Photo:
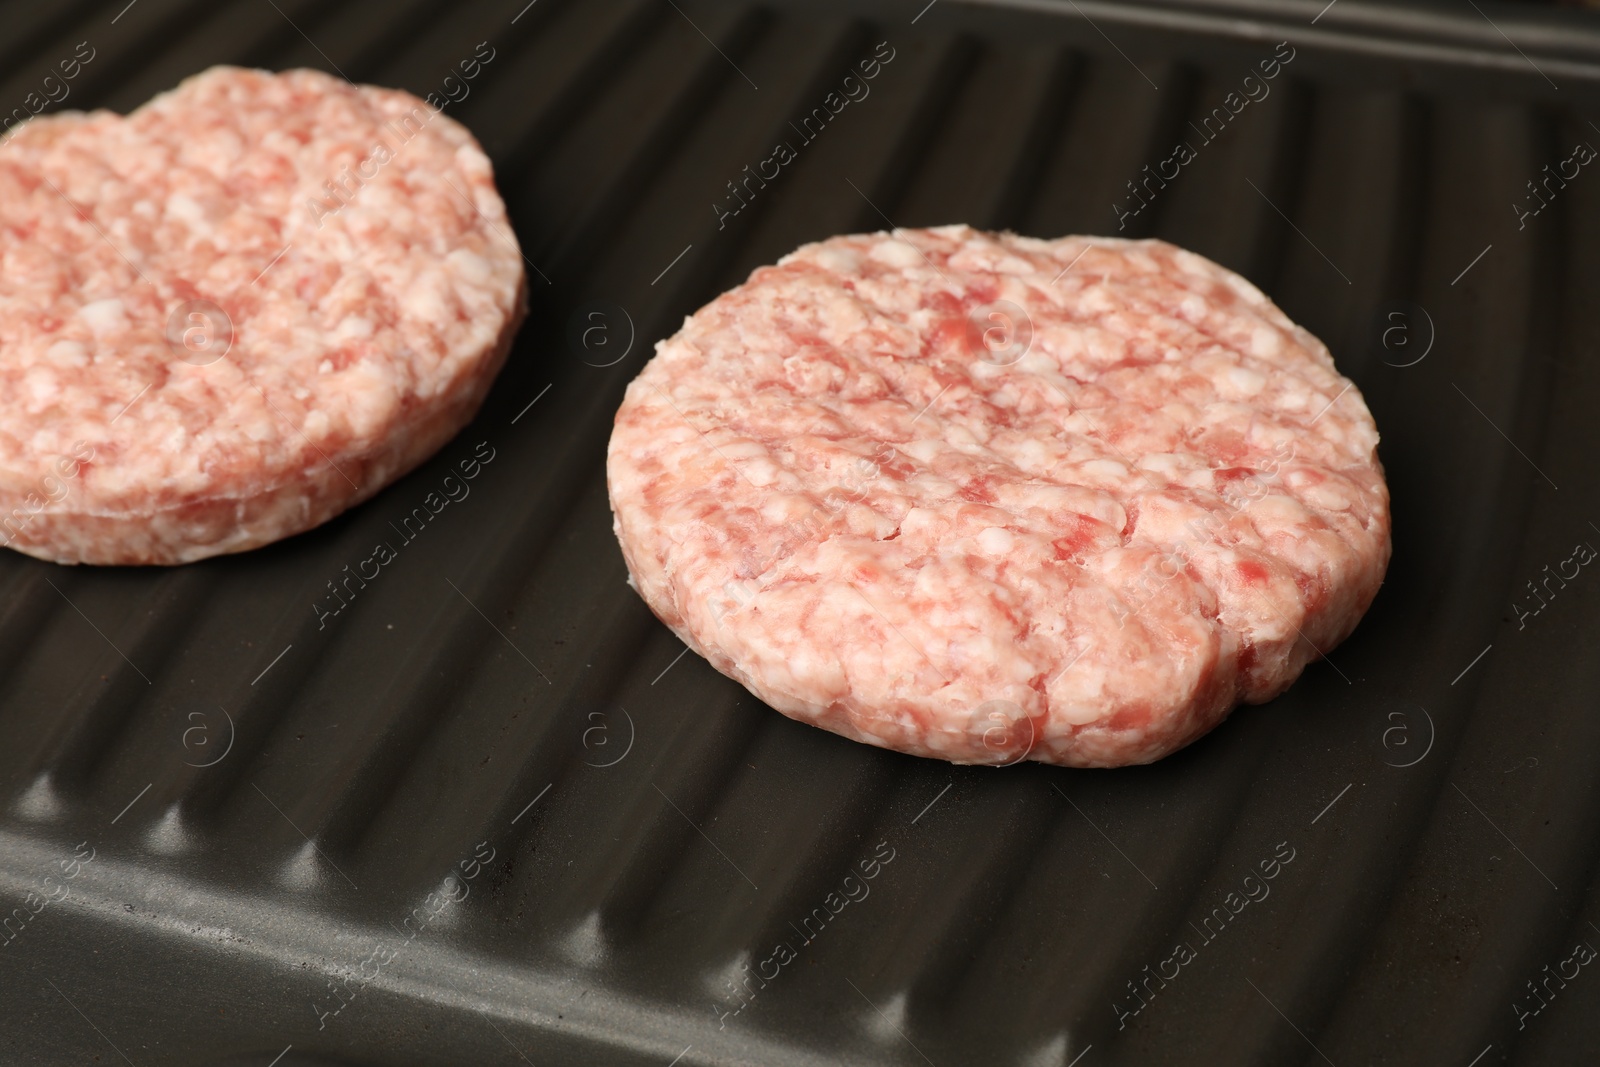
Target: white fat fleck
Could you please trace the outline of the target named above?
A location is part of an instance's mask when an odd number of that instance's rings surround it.
[[[1275,357],[1281,352],[1283,345],[1283,340],[1279,331],[1266,324],[1259,324],[1252,332],[1250,340],[1250,354],[1256,357],[1265,359]]]
[[[332,335],[335,341],[343,341],[371,337],[374,328],[371,321],[365,317],[354,315],[349,315],[342,319]]]
[[[408,316],[425,323],[441,324],[449,320],[450,312],[442,290],[442,277],[433,271],[422,275],[407,291],[404,306]]]
[[[126,327],[127,321],[125,306],[120,299],[110,298],[89,303],[79,308],[77,313],[95,334],[97,338]]]
[[[1039,375],[1058,375],[1060,364],[1055,356],[1035,345],[1030,347],[1029,351],[1016,362],[1015,369],[1020,372]]]
[[[773,495],[761,509],[761,518],[775,526],[783,526],[788,524],[807,521],[816,508],[808,497],[798,494],[781,493]],[[696,526],[706,530],[715,536],[717,531],[703,523],[697,523]]]
[[[180,192],[175,192],[166,199],[165,210],[167,216],[184,224],[201,235],[207,235],[213,230],[210,221],[202,205],[190,197]]]
[[[1344,484],[1330,480],[1318,483],[1300,484],[1296,486],[1305,501],[1315,507],[1327,511],[1346,511],[1356,503],[1354,495],[1347,491]],[[1295,482],[1302,479],[1290,479]]]
[[[767,458],[768,454],[767,450],[761,443],[746,438],[743,438],[717,444],[716,451],[723,458],[731,462],[750,461]]]
[[[931,466],[933,460],[945,449],[942,441],[937,438],[919,438],[895,446],[898,450],[907,455],[921,464]]]
[[[49,361],[59,367],[83,367],[88,365],[90,361],[88,350],[79,342],[70,340],[63,340],[55,343],[45,352]]]
[[[1140,457],[1137,464],[1140,468],[1165,475],[1170,478],[1175,478],[1191,465],[1189,460],[1175,453],[1151,453]]]
[[[237,428],[250,440],[257,443],[275,441],[279,435],[279,429],[273,417],[266,408],[262,408],[237,421]]]
[[[1065,681],[1052,688],[1062,692],[1052,692],[1052,716],[1072,725],[1086,725],[1107,716],[1104,695],[1108,671],[1092,661],[1074,663],[1067,672]]]
[[[1015,536],[1003,527],[989,527],[979,532],[974,539],[981,553],[993,557],[1003,557],[1011,552],[1015,544]]]
[[[739,469],[744,478],[757,488],[763,488],[779,482],[781,474],[778,466],[769,459],[764,458],[741,464]]]
[[[1242,404],[1223,402],[1207,404],[1200,414],[1202,423],[1207,426],[1222,425],[1247,425],[1253,413],[1252,409]]]
[[[879,538],[885,537],[892,533],[896,525],[894,521],[877,513],[871,507],[857,504],[847,509],[844,515],[847,528],[852,535]]]
[[[454,273],[460,278],[471,285],[480,286],[488,284],[492,277],[492,271],[489,263],[482,257],[466,249],[457,249],[446,256],[446,262]]]
[[[844,248],[829,247],[819,250],[815,255],[815,261],[819,266],[836,273],[850,275],[859,273],[860,258],[855,252]]]
[[[1021,469],[1033,472],[1042,472],[1052,466],[1057,457],[1056,443],[1036,438],[1029,437],[1010,443],[1008,456],[1011,462]]]
[[[1253,519],[1288,525],[1302,525],[1309,521],[1310,513],[1294,498],[1284,494],[1270,494],[1259,499],[1249,505],[1248,510]]]
[[[1264,375],[1244,367],[1234,367],[1227,372],[1225,376],[1226,381],[1236,395],[1247,396],[1254,396],[1265,387],[1266,379]]]
[[[29,369],[24,378],[24,384],[31,402],[36,405],[42,405],[52,400],[59,393],[59,379],[54,370],[44,366],[36,366]]]
[[[1305,411],[1309,410],[1312,399],[1312,394],[1305,386],[1293,379],[1282,384],[1279,391],[1277,406],[1280,410],[1294,412]]]
[[[982,444],[972,431],[960,424],[949,424],[942,428],[947,443],[964,451],[970,452],[975,450]]]
[[[1179,248],[1173,256],[1173,263],[1183,271],[1191,276],[1207,280],[1215,279],[1216,273],[1212,264],[1204,258],[1186,249]],[[1130,259],[1135,254],[1130,254]]]
[[[873,259],[890,266],[903,268],[912,267],[924,262],[923,255],[915,245],[905,241],[891,240],[875,245],[870,254]]]
[[[1084,474],[1093,478],[1111,480],[1119,483],[1127,478],[1129,474],[1129,469],[1125,464],[1119,461],[1110,459],[1095,459],[1082,464],[1080,469]]]

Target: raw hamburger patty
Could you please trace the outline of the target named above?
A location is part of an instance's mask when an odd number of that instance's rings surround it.
[[[1350,633],[1378,590],[1390,553],[1388,501],[1371,414],[1322,346],[1240,276],[1163,242],[1074,237],[1046,241],[956,227],[840,237],[803,247],[695,313],[628,387],[609,446],[608,476],[616,529],[634,584],[655,613],[693,649],[783,713],[864,742],[956,762],[1114,766],[1154,761],[1211,730],[1238,702],[1266,702]]]
[[[177,563],[254,547],[313,527],[373,494],[433,453],[471,418],[502,363],[524,309],[522,262],[484,153],[465,128],[405,92],[359,86],[314,71],[267,72],[218,66],[129,114],[66,112],[25,122],[0,149],[0,542],[43,559],[100,564]]]

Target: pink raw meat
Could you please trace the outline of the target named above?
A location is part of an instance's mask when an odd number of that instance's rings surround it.
[[[1201,257],[1161,242],[1072,237],[1049,241],[955,227],[839,237],[802,248],[696,312],[629,386],[610,441],[608,475],[615,525],[634,584],[654,612],[690,646],[784,714],[871,744],[957,762],[1115,766],[1153,761],[1205,734],[1239,703],[1268,701],[1352,631],[1379,588],[1390,554],[1388,499],[1369,410],[1322,345],[1242,278]]]
[[[217,66],[129,114],[67,112],[27,121],[0,146],[0,543],[47,560],[105,564],[175,563],[251,548],[313,527],[373,494],[432,454],[473,416],[501,365],[524,312],[523,264],[485,155],[466,128],[405,92],[362,86],[313,71],[267,72]]]

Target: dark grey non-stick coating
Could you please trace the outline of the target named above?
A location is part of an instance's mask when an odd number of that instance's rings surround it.
[[[1599,542],[1600,171],[1543,183],[1583,143],[1600,144],[1598,16],[1464,2],[1431,8],[1312,2],[746,4],[713,0],[227,0],[83,0],[0,2],[0,106],[18,104],[83,40],[94,50],[64,105],[128,108],[212,63],[322,67],[364,81],[445,95],[493,156],[533,282],[530,320],[478,420],[432,462],[362,507],[313,532],[247,555],[168,570],[67,569],[0,553],[0,891],[12,913],[0,943],[0,1061],[19,1064],[967,1064],[1468,1065],[1589,1063],[1600,1055],[1600,915],[1592,885],[1600,827],[1600,575],[1574,561]],[[840,232],[960,221],[1047,237],[1072,232],[1165,237],[1243,272],[1330,346],[1377,415],[1394,502],[1395,555],[1385,587],[1356,635],[1269,706],[1242,709],[1211,736],[1157,765],[1111,772],[962,768],[875,750],[783,719],[684,649],[630,591],[610,526],[602,457],[621,389],[686,313],[802,242]],[[317,618],[333,582],[475,450],[492,455],[476,479],[335,617]],[[883,41],[894,58],[738,215],[724,218],[729,189]],[[1135,215],[1129,187],[1185,139],[1196,156]],[[1245,83],[1282,41],[1294,54],[1268,83]],[[483,41],[494,55],[468,80],[459,67]],[[1197,129],[1217,106],[1231,111],[1214,138]]]

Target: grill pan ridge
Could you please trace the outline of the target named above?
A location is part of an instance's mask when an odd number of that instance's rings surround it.
[[[0,1062],[23,1064],[894,1064],[1546,1064],[1600,1059],[1600,975],[1561,976],[1578,943],[1598,944],[1600,688],[1600,581],[1579,573],[1535,612],[1531,588],[1583,541],[1599,546],[1600,367],[1600,178],[1580,173],[1531,218],[1506,209],[1578,141],[1600,141],[1600,16],[1489,3],[1388,5],[1357,0],[887,0],[867,3],[718,0],[223,0],[74,0],[50,7],[0,0],[0,109],[20,103],[81,40],[96,49],[63,106],[129,109],[212,63],[319,69],[428,94],[485,40],[495,53],[451,111],[484,142],[529,264],[529,319],[479,418],[430,462],[355,511],[278,546],[174,569],[70,569],[0,552],[0,737]],[[1242,273],[1327,344],[1375,412],[1394,503],[1395,555],[1384,590],[1355,635],[1272,705],[1241,709],[1215,733],[1159,764],[1110,772],[956,767],[862,747],[780,717],[683,648],[627,587],[605,495],[604,448],[623,387],[687,313],[802,242],[844,232],[961,222],[1043,236],[1092,233],[1171,239]],[[895,57],[737,216],[718,217],[729,188],[882,41]],[[1296,57],[1119,231],[1134,183],[1283,41]],[[332,618],[310,608],[465,458],[492,453],[470,485]],[[844,879],[870,869],[860,898],[830,909]],[[66,894],[34,912],[47,877]]]

